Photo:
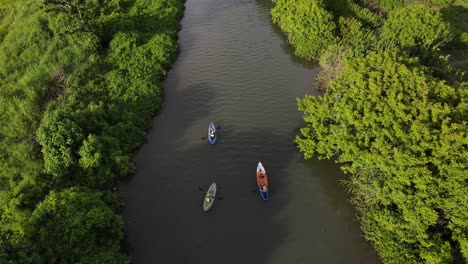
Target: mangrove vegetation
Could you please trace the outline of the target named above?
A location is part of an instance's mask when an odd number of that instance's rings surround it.
[[[335,159],[349,176],[344,183],[351,196],[351,202],[356,209],[365,238],[372,243],[384,263],[468,263],[468,88],[465,72],[468,54],[468,38],[467,3],[462,1],[442,0],[413,1],[399,0],[330,1],[325,0],[276,0],[271,17],[284,31],[298,56],[319,61],[322,70],[315,83],[325,93],[317,97],[307,95],[298,101],[299,110],[304,114],[305,125],[295,140],[299,149],[307,159],[313,157]]]
[[[0,7],[0,155],[0,263],[126,263],[130,260],[121,250],[123,221],[120,215],[121,205],[114,188],[118,180],[136,170],[131,154],[144,142],[150,119],[160,108],[162,97],[161,83],[178,53],[177,36],[183,11],[183,2],[175,0],[0,0]]]

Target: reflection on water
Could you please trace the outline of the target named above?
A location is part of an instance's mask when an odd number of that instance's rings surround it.
[[[329,161],[304,161],[292,142],[301,124],[301,113],[297,111],[296,98],[307,94],[318,94],[311,85],[319,69],[295,57],[283,34],[271,22],[269,11],[272,3],[268,0],[188,0],[180,34],[181,53],[165,83],[165,100],[162,112],[155,118],[147,142],[136,155],[137,172],[121,189],[126,206],[124,213],[129,249],[133,263],[279,263],[378,263],[374,251],[361,237],[359,226],[355,221],[354,212],[347,202],[343,188],[338,182],[343,176],[335,164]],[[255,170],[258,160],[264,164],[273,190],[271,199],[265,202],[261,200],[256,188]],[[220,199],[209,212],[203,212],[202,207],[204,193],[197,187],[207,187],[213,182],[218,183]],[[221,126],[217,143],[212,146],[204,139],[210,121]]]

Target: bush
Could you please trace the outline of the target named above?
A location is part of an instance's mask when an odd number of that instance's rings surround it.
[[[308,59],[318,59],[321,53],[331,44],[338,40],[334,35],[336,28],[332,14],[326,10],[323,3],[319,0],[278,0],[275,7],[271,11],[273,22],[278,24],[287,35],[290,43],[294,45],[296,54],[301,57]]]
[[[177,34],[184,4],[178,0],[135,1],[131,0],[91,1],[22,0],[14,1],[8,0],[0,3],[0,75],[2,79],[0,94],[0,169],[0,244],[0,263],[127,263],[128,259],[119,253],[118,244],[121,238],[121,220],[107,203],[98,202],[103,196],[81,188],[105,189],[135,170],[132,153],[144,142],[150,119],[159,109],[162,101],[161,83],[177,54]],[[115,233],[100,238],[98,233],[110,230]],[[32,224],[28,226],[26,221],[35,210]],[[36,208],[38,204],[52,191],[45,201]],[[90,210],[91,216],[80,210]],[[104,226],[104,231],[95,227]]]
[[[381,34],[380,47],[384,49],[400,49],[409,51],[412,55],[430,56],[437,55],[441,47],[450,42],[453,36],[449,29],[449,26],[445,23],[439,10],[422,5],[411,5],[405,7],[394,9],[389,14],[389,18],[385,21]]]
[[[391,52],[372,53],[363,58],[353,58],[346,61],[343,71],[322,97],[307,96],[298,102],[299,110],[303,111],[307,125],[296,139],[299,148],[307,159],[315,155],[324,158],[331,158],[336,155],[344,170],[352,175],[346,186],[353,195],[352,202],[359,211],[363,229],[368,240],[371,240],[385,263],[463,263],[467,261],[466,247],[468,223],[464,220],[468,217],[467,205],[466,186],[468,179],[468,142],[466,121],[468,117],[468,87],[462,85],[448,86],[445,82],[432,77],[427,68],[418,64],[417,60],[403,57]]]
[[[57,192],[53,190],[37,207],[33,213],[29,224],[31,229],[30,234],[35,243],[34,248],[37,253],[35,261],[37,263],[128,263],[127,258],[119,252],[120,246],[120,241],[123,237],[122,231],[123,221],[121,217],[115,213],[117,201],[117,196],[107,196],[103,193],[90,191],[85,189],[72,188]]]

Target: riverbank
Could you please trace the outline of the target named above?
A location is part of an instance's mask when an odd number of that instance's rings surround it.
[[[133,154],[145,140],[152,116],[160,110],[162,99],[162,83],[178,54],[177,34],[184,9],[183,3],[178,0],[140,1],[127,0],[107,2],[71,2],[67,4],[61,2],[24,0],[20,1],[3,1],[0,7],[0,58],[2,69],[0,127],[1,172],[0,213],[0,260],[24,263],[67,262],[128,263],[128,256],[120,252],[123,224],[118,196],[107,190],[110,183],[123,179],[135,171]]]
[[[468,239],[466,218],[467,212],[466,206],[467,158],[466,102],[467,97],[466,74],[461,71],[460,63],[452,62],[453,68],[447,62],[447,51],[456,54],[457,61],[462,62],[467,45],[467,26],[462,18],[467,9],[458,2],[438,1],[427,6],[420,4],[409,5],[396,1],[376,1],[329,3],[325,1],[289,1],[277,0],[272,12],[273,20],[284,30],[299,56],[319,60],[323,70],[316,82],[318,88],[325,90],[324,96],[306,96],[298,101],[299,110],[303,112],[307,125],[295,139],[299,149],[306,157],[336,158],[349,177],[344,183],[351,195],[351,202],[357,210],[364,235],[375,247],[384,263],[465,263],[468,258]],[[314,38],[328,41],[314,42]]]

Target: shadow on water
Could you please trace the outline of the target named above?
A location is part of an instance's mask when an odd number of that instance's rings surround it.
[[[309,70],[293,53],[291,49],[279,48],[287,41],[278,28],[273,30],[266,5],[270,0],[229,0],[218,2],[213,0],[189,1],[180,33],[181,52],[165,83],[165,99],[162,110],[155,118],[146,143],[135,155],[137,171],[120,189],[125,206],[124,213],[127,247],[133,263],[256,263],[260,264],[301,263],[375,263],[374,258],[366,256],[370,251],[361,238],[358,227],[352,223],[353,213],[337,180],[341,177],[336,165],[323,161],[304,161],[293,143],[297,121],[302,122],[294,99],[307,93],[317,69]],[[256,189],[255,170],[259,160],[265,165],[273,191],[271,201],[262,201]],[[197,188],[209,186],[213,181],[218,184],[223,199],[216,201],[213,208],[207,213],[202,210],[204,193]],[[217,144],[211,145],[201,138],[206,136],[208,125],[213,121],[221,128]]]
[[[349,238],[338,239],[341,244],[336,244],[336,237],[357,229],[357,223],[351,221],[353,212],[347,203],[345,193],[337,182],[344,176],[332,161],[299,161],[299,166],[307,167],[312,173],[305,173],[304,178],[311,178],[314,183],[301,183],[301,177],[286,177],[288,166],[296,163],[297,155],[281,155],[281,153],[295,153],[295,146],[292,142],[294,131],[287,135],[276,135],[267,129],[259,128],[243,131],[237,130],[228,119],[219,120],[222,126],[217,144],[211,145],[200,137],[206,134],[207,123],[197,134],[188,132],[188,128],[206,118],[208,111],[204,111],[203,101],[191,100],[179,105],[173,122],[165,121],[164,110],[154,121],[155,125],[147,143],[136,156],[138,170],[132,181],[122,188],[124,197],[130,191],[132,196],[125,197],[126,205],[125,215],[127,231],[131,245],[129,249],[133,263],[247,263],[270,263],[275,253],[290,240],[290,227],[294,213],[286,207],[296,207],[311,211],[303,217],[316,215],[311,220],[307,230],[299,231],[319,235],[320,239],[304,236],[305,242],[295,255],[304,258],[289,263],[309,263],[304,261],[314,255],[316,263],[342,263],[352,248]],[[254,170],[259,160],[265,165],[273,191],[271,200],[265,202],[261,200],[256,189]],[[218,184],[221,198],[208,213],[202,211],[203,193],[197,188],[209,186],[213,181]],[[170,96],[174,98],[197,98],[201,89],[209,102],[214,99],[215,93],[209,85],[193,85],[181,94]],[[331,215],[320,208],[329,203],[338,216],[343,214],[347,220],[335,224],[336,219],[327,218]],[[304,185],[311,192],[304,202],[294,198],[294,192],[302,192],[297,185]],[[373,263],[376,255],[360,256],[349,263]],[[353,239],[360,243],[362,239],[357,232]],[[308,205],[305,201],[315,203],[317,207]],[[330,251],[338,252],[336,256],[330,256]],[[189,118],[190,113],[199,117]],[[321,199],[320,204],[313,201]],[[291,215],[283,216],[284,212]],[[175,129],[173,124],[179,124]]]
[[[282,42],[280,46],[284,52],[290,56],[292,60],[299,65],[307,69],[313,69],[318,67],[318,63],[314,61],[309,61],[302,58],[296,55],[294,47],[289,42],[286,35],[277,24],[272,22],[271,17],[270,10],[274,7],[274,3],[270,0],[258,0],[256,2],[259,7],[264,10],[268,10],[268,18],[274,33],[281,38]]]
[[[345,179],[346,179],[346,175],[339,169],[339,165],[333,160],[319,160],[315,158],[311,160],[303,160],[304,165],[308,167],[315,172],[312,176],[319,177],[323,192],[329,201],[330,204],[335,208],[343,207],[343,205],[347,203],[347,197],[344,186],[340,182]]]
[[[279,150],[293,148],[292,144],[282,136],[274,135],[262,128],[246,132],[237,131],[229,124],[229,120],[218,120],[222,124],[219,140],[215,146],[201,139],[206,133],[207,127],[195,134],[188,133],[186,128],[206,117],[205,113],[210,113],[209,103],[215,96],[216,91],[207,84],[192,85],[180,95],[170,95],[169,98],[191,98],[190,102],[186,101],[166,102],[166,107],[154,120],[153,127],[148,136],[148,141],[136,155],[137,171],[131,180],[121,188],[126,205],[124,215],[126,219],[126,229],[131,245],[127,245],[133,263],[152,263],[159,261],[166,263],[252,263],[266,263],[272,251],[281,243],[286,231],[281,222],[275,221],[275,215],[284,205],[285,200],[275,199],[275,190],[270,201],[261,201],[259,195],[256,191],[255,168],[260,159],[265,166],[271,182],[278,187],[285,184],[283,177],[276,177],[275,172],[290,162],[282,156],[270,154]],[[214,207],[207,213],[202,211],[203,193],[198,190],[199,186],[207,186],[215,181],[219,186],[223,200],[216,201]],[[167,120],[169,111],[177,111],[176,115],[171,115],[171,121]],[[199,101],[192,98],[204,97]]]

